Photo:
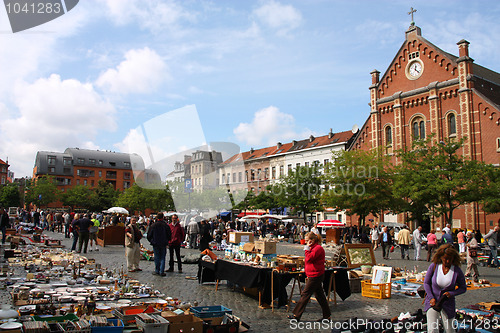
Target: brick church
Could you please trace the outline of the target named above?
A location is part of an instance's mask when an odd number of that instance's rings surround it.
[[[405,40],[390,65],[383,74],[376,70],[371,72],[372,83],[370,87],[370,115],[360,130],[351,148],[366,150],[383,146],[388,154],[411,145],[413,140],[426,138],[430,133],[435,133],[437,142],[450,138],[468,138],[461,152],[465,157],[499,166],[500,162],[500,74],[475,63],[469,55],[469,42],[465,40],[458,41],[458,57],[444,51],[422,37],[421,29],[412,22],[405,34]],[[500,214],[486,215],[477,204],[469,204],[454,210],[453,228],[480,229],[482,233],[500,223]],[[404,215],[392,216],[393,221],[404,222]],[[438,218],[435,227],[443,227],[443,219]],[[375,218],[375,223],[387,220],[388,216]]]

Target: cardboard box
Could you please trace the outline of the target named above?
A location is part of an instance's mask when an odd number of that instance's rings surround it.
[[[238,244],[242,242],[254,242],[254,236],[252,232],[229,232],[229,243]]]
[[[203,318],[204,323],[203,328],[204,333],[210,333],[208,332],[219,333],[225,333],[238,332],[240,324],[240,319],[229,314],[223,324],[224,316],[220,317],[208,318]]]
[[[251,253],[255,251],[255,248],[254,243],[250,242],[246,243],[245,243],[243,247],[243,251],[249,253]]]
[[[187,333],[203,333],[203,320],[191,314],[178,315],[170,311],[166,311],[161,313],[162,317],[169,321],[169,328],[168,333],[178,333],[182,332]]]
[[[256,241],[254,242],[255,246],[255,250],[257,253],[266,254],[276,254],[276,242],[262,241]]]

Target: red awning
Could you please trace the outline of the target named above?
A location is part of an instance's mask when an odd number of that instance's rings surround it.
[[[242,212],[238,214],[238,218],[240,218],[247,215],[263,215],[267,213],[264,212]]]
[[[328,227],[332,228],[337,227],[345,227],[346,225],[346,223],[336,220],[330,219],[326,219],[328,220],[324,220],[319,223],[318,223],[317,227]]]

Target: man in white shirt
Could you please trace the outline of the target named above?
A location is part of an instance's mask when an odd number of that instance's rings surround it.
[[[451,227],[450,229],[451,225],[450,224],[446,224],[446,227],[443,228],[443,233],[446,233],[451,235],[452,231],[451,233]]]
[[[422,226],[419,226],[414,230],[413,235],[413,239],[415,250],[415,259],[416,261],[420,260],[420,255],[423,241],[421,232],[422,228]]]

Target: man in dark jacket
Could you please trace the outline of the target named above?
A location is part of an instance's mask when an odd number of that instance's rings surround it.
[[[154,275],[166,276],[165,269],[166,248],[169,243],[171,239],[171,230],[169,226],[164,219],[163,213],[159,213],[156,218],[156,220],[150,227],[147,233],[147,238],[150,243],[153,247],[154,255],[155,268],[155,272],[153,272],[153,276]]]
[[[172,217],[172,223],[168,226],[170,226],[171,232],[172,237],[169,243],[169,256],[170,254],[169,267],[168,272],[174,272],[174,251],[176,256],[178,265],[178,270],[181,274],[182,270],[182,263],[180,253],[180,248],[181,244],[184,240],[185,236],[184,229],[179,222],[178,216],[174,214]]]
[[[9,226],[10,228],[10,222],[8,214],[3,208],[0,208],[0,228],[2,232],[2,244],[5,244],[6,236],[6,230]]]
[[[89,228],[94,225],[92,221],[90,220],[89,215],[89,214],[85,214],[84,217],[76,221],[74,225],[78,228],[79,237],[78,240],[78,249],[77,253],[81,253],[82,249],[82,245],[83,247],[83,253],[87,253],[88,244],[89,240]]]

